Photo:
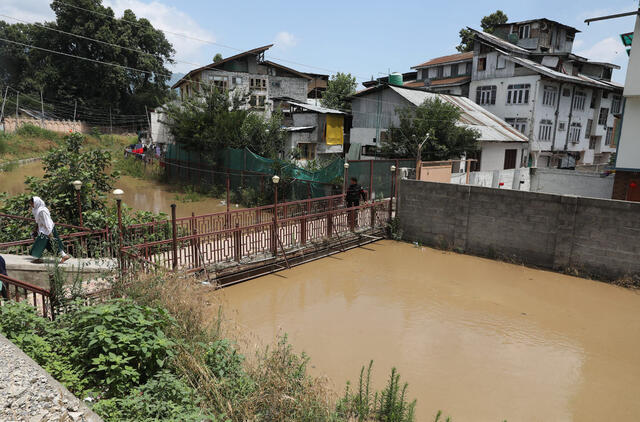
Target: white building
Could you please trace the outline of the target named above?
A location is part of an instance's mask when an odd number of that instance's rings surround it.
[[[479,166],[475,169],[482,171],[510,169],[521,167],[528,150],[527,138],[504,121],[465,97],[434,93],[425,90],[384,84],[361,91],[355,94],[352,99],[353,124],[350,133],[351,150],[349,154],[350,159],[374,158],[381,139],[386,138],[389,128],[399,126],[400,120],[396,110],[401,107],[422,105],[427,99],[437,98],[454,105],[461,110],[461,116],[458,124],[477,130],[479,134],[480,153]]]
[[[547,19],[539,19],[498,25],[493,34],[472,30],[475,36],[472,78],[469,93],[470,98],[492,113],[500,117],[526,135],[530,143],[530,162],[531,166],[572,168],[578,165],[606,163],[616,148],[613,135],[616,117],[622,110],[621,85],[611,81],[612,69],[619,69],[617,65],[591,61],[571,53],[575,34],[579,30]]]

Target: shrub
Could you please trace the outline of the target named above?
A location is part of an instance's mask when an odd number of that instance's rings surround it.
[[[220,389],[225,397],[229,399],[233,399],[237,396],[246,396],[253,388],[253,382],[245,371],[243,365],[245,359],[243,355],[239,353],[228,339],[221,339],[211,343],[205,353],[205,363],[220,385]]]
[[[41,138],[53,141],[57,141],[61,138],[57,133],[40,127],[32,124],[24,124],[19,127],[15,134],[26,137],[35,138]]]
[[[166,336],[164,331],[174,322],[164,309],[136,305],[131,300],[119,299],[103,305],[84,307],[63,317],[70,333],[70,339],[75,347],[71,357],[76,364],[90,374],[95,385],[106,389],[106,394],[110,397],[127,393],[133,388],[144,383],[163,367],[174,354],[172,347],[176,344]]]
[[[7,139],[8,137],[7,135],[3,133],[4,134],[0,134],[0,155],[4,154],[7,152],[8,148],[8,143]]]
[[[145,384],[133,390],[125,398],[112,398],[99,401],[93,406],[93,410],[100,415],[107,421],[120,421],[124,420],[137,421],[187,421],[199,422],[205,420],[216,421],[215,417],[204,412],[198,407],[199,399],[194,390],[188,386],[185,382],[170,372],[164,370],[159,372]]]

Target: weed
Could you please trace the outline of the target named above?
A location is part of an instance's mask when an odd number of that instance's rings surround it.
[[[398,217],[394,217],[388,224],[387,227],[388,231],[390,234],[391,238],[398,241],[402,240],[403,235],[403,231],[401,227],[400,221]]]
[[[35,125],[31,124],[24,124],[18,128],[15,134],[23,137],[35,138],[39,138],[46,139],[52,141],[59,141],[61,138],[59,134],[53,131],[45,129]]]

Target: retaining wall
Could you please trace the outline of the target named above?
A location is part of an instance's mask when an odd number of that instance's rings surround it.
[[[409,180],[402,180],[399,187],[398,215],[405,239],[439,247],[447,247],[462,252],[491,257],[508,257],[527,264],[554,269],[576,269],[604,279],[614,279],[629,275],[640,275],[640,203],[538,193],[531,192]]]
[[[596,198],[610,199],[612,195],[614,180],[614,175],[603,177],[597,173],[580,172],[573,170],[565,170],[541,168],[533,168],[531,171],[531,191],[557,194],[574,195]]]

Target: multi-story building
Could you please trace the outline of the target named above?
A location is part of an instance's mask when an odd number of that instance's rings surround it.
[[[241,92],[247,95],[247,107],[269,115],[274,107],[274,98],[283,97],[305,102],[309,94],[318,92],[309,89],[309,81],[318,81],[315,85],[321,85],[322,75],[309,75],[265,59],[264,54],[274,44],[270,44],[235,55],[214,63],[192,70],[173,85],[171,89],[179,89],[180,98],[185,99],[206,88],[212,86],[232,92]]]
[[[571,52],[576,29],[545,18],[527,21],[508,23],[496,26],[494,33],[490,34],[474,30],[474,52],[469,97],[484,108],[500,117],[527,136],[529,140],[529,164],[533,166],[571,168],[577,165],[607,163],[615,149],[614,127],[622,106],[622,86],[611,81],[612,70],[620,68],[613,64],[590,61]]]
[[[473,52],[466,52],[446,56],[438,57],[418,65],[411,67],[417,71],[416,83],[411,85],[411,87],[424,87],[433,92],[458,95],[468,96],[471,79],[473,56]]]

